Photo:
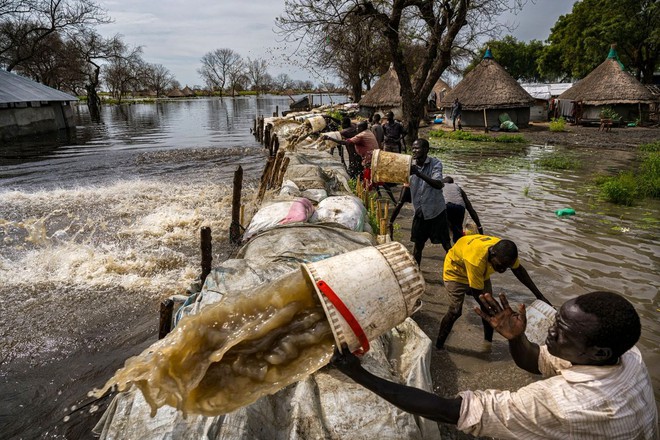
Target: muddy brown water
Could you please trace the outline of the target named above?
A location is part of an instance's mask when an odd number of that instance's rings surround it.
[[[49,161],[4,161],[0,200],[0,332],[2,336],[0,360],[0,438],[92,438],[91,430],[107,402],[92,402],[85,393],[103,384],[128,357],[138,353],[156,340],[160,299],[183,290],[199,272],[199,227],[209,224],[214,232],[214,263],[229,257],[232,248],[226,242],[233,170],[239,162],[247,171],[247,192],[253,191],[264,160],[259,146],[221,150],[206,146],[150,151],[134,147],[113,151],[95,147],[93,155],[69,147],[57,150],[66,166],[68,150],[88,164],[77,173],[74,159],[68,169],[59,167],[50,181],[45,177]],[[642,318],[643,333],[639,344],[652,376],[655,389],[660,389],[658,309],[659,202],[647,200],[632,207],[621,207],[600,201],[592,184],[593,175],[625,169],[637,159],[631,151],[603,152],[583,148],[575,152],[585,166],[577,170],[549,171],[536,167],[535,159],[565,151],[562,146],[459,148],[440,152],[446,171],[466,190],[487,232],[517,241],[524,264],[539,287],[555,304],[590,290],[605,289],[622,293],[634,303]],[[448,381],[436,391],[450,394],[470,387],[505,387],[534,379],[512,371],[504,342],[496,340],[490,353],[480,352],[480,323],[467,309],[457,325],[467,339],[450,337],[448,354],[433,353],[434,374],[443,374]],[[422,268],[430,286],[425,307],[416,318],[432,338],[445,309],[438,279],[444,251],[428,248]],[[514,302],[528,300],[531,296],[509,273],[494,280],[495,288],[509,292]],[[576,210],[576,216],[556,217],[553,211],[570,206]],[[398,239],[409,245],[404,226],[400,228]],[[51,150],[38,152],[45,157],[55,154]],[[83,172],[90,180],[76,180]]]

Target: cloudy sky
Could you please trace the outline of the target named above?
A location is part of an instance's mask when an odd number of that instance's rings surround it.
[[[143,59],[149,63],[161,64],[170,70],[181,84],[191,86],[204,84],[197,73],[202,55],[219,48],[230,48],[244,57],[267,59],[271,65],[269,72],[273,75],[286,72],[294,79],[310,79],[316,84],[323,80],[333,81],[332,77],[323,78],[285,61],[287,51],[274,33],[274,19],[284,11],[284,0],[161,0],[156,2],[133,0],[100,0],[99,3],[108,13],[115,23],[100,27],[100,33],[107,37],[120,33],[129,46],[143,46]],[[504,21],[518,25],[513,35],[524,42],[533,39],[545,40],[550,33],[550,29],[559,16],[570,12],[576,0],[535,0],[535,4],[529,3],[520,14],[503,16]]]

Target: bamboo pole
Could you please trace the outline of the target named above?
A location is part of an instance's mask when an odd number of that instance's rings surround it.
[[[282,185],[284,176],[288,168],[289,162],[290,162],[290,158],[288,157],[284,157],[276,182],[276,187],[281,189]]]
[[[255,206],[259,206],[264,197],[270,174],[274,164],[275,158],[271,156],[268,159],[263,172],[261,178],[260,186],[257,195]]]
[[[285,153],[282,149],[282,151],[278,151],[275,157],[275,162],[272,170],[269,177],[267,188],[273,188],[277,179]]]

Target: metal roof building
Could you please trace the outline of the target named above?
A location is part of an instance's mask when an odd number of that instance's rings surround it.
[[[73,123],[73,111],[71,103],[79,100],[76,97],[7,71],[0,70],[0,139],[7,140],[19,136],[42,133],[71,127]]]

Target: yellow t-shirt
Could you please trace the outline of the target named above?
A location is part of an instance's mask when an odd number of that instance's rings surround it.
[[[496,271],[488,261],[488,249],[500,241],[497,237],[488,236],[476,234],[472,234],[460,238],[448,252],[444,260],[443,277],[443,281],[452,281],[464,284],[468,284],[472,289],[483,290],[485,281]],[[512,267],[513,269],[518,268],[520,264],[517,258]]]

